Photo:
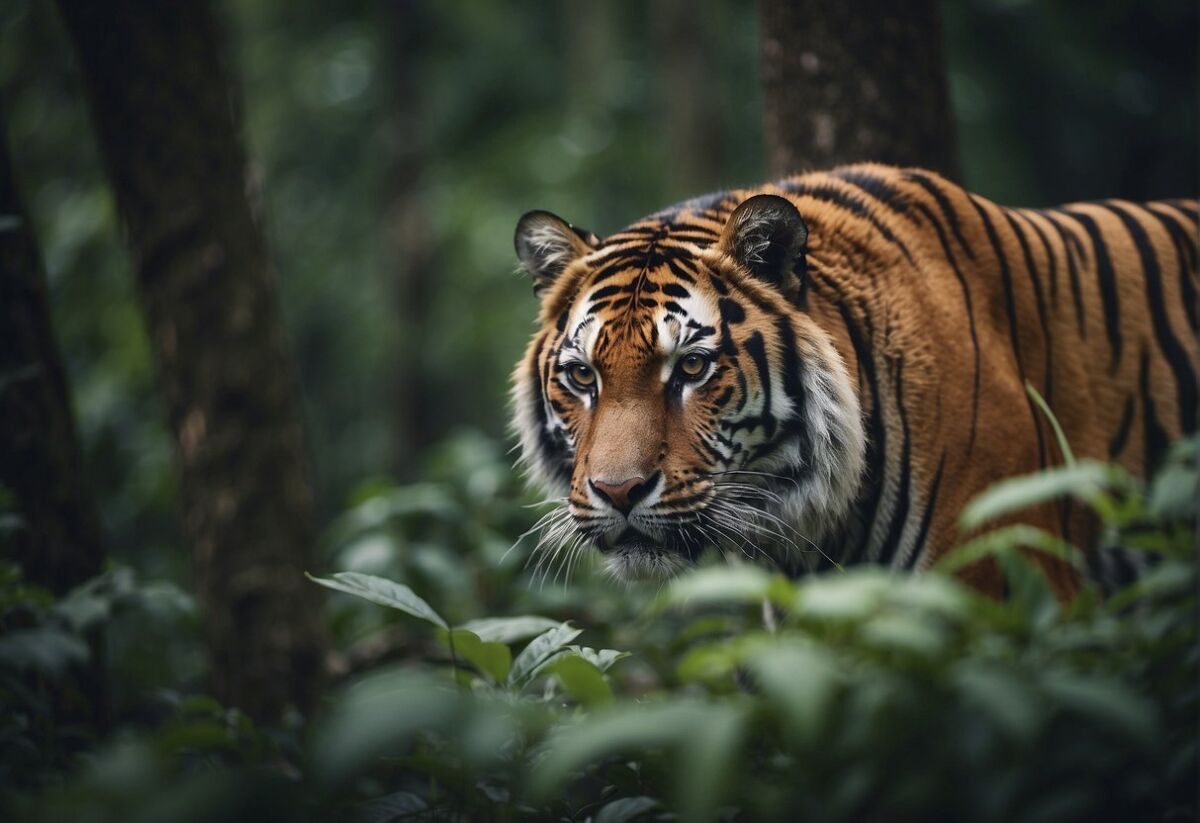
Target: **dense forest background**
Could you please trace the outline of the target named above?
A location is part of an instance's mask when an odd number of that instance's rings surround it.
[[[247,134],[301,383],[323,523],[342,509],[357,486],[377,476],[417,479],[435,444],[458,432],[505,436],[508,374],[525,342],[536,305],[516,268],[510,240],[517,215],[543,207],[602,234],[697,192],[765,180],[757,16],[752,3],[564,4],[304,3],[246,0],[222,8],[245,89]],[[975,0],[945,4],[946,51],[965,184],[1005,205],[1039,206],[1085,198],[1180,196],[1196,190],[1196,7],[1179,1],[1039,3]],[[171,448],[110,192],[92,137],[75,60],[51,3],[11,0],[0,11],[0,74],[18,176],[43,249],[57,334],[67,362],[90,479],[113,556],[152,576],[183,580],[188,560],[178,546]]]
[[[511,234],[520,213],[542,207],[603,235],[669,203],[716,189],[764,181],[787,162],[780,140],[761,23],[788,3],[661,0],[655,3],[226,0],[214,4],[216,49],[165,54],[149,33],[171,15],[141,17],[114,35],[97,27],[105,8],[71,0],[8,0],[0,6],[0,112],[16,187],[44,265],[48,304],[82,452],[74,484],[96,511],[106,575],[61,600],[24,587],[16,571],[0,564],[2,628],[45,632],[23,647],[0,631],[0,693],[13,709],[0,729],[0,788],[72,787],[64,806],[24,806],[50,819],[102,808],[93,819],[125,819],[120,802],[180,794],[173,769],[267,763],[272,777],[305,778],[307,810],[393,797],[363,819],[386,820],[449,802],[457,819],[528,812],[496,782],[481,781],[463,752],[424,751],[390,772],[370,765],[411,714],[475,716],[422,673],[398,675],[384,705],[319,700],[311,716],[250,703],[257,684],[222,682],[224,671],[256,668],[237,658],[238,621],[205,639],[224,572],[200,543],[188,505],[187,420],[179,421],[141,242],[159,214],[148,197],[139,223],[120,199],[120,142],[103,129],[105,100],[135,101],[123,126],[152,146],[173,102],[141,97],[117,61],[123,36],[146,48],[138,57],[203,67],[186,78],[210,108],[196,114],[195,145],[208,145],[203,116],[234,110],[249,168],[246,190],[232,193],[264,235],[256,248],[276,275],[283,327],[280,384],[294,364],[304,436],[290,455],[311,472],[313,492],[271,539],[286,553],[293,525],[312,573],[363,572],[406,583],[434,608],[436,620],[394,592],[357,601],[299,581],[304,614],[247,621],[247,649],[270,648],[272,626],[303,625],[299,645],[320,651],[329,692],[286,684],[284,698],[314,701],[397,659],[471,671],[509,698],[569,694],[568,707],[667,693],[661,728],[696,729],[697,693],[730,710],[735,674],[760,664],[749,645],[695,654],[695,638],[759,631],[757,602],[821,593],[752,574],[733,578],[734,607],[688,624],[647,609],[656,592],[620,589],[588,577],[540,579],[519,536],[537,519],[508,455],[508,376],[527,340],[537,308],[526,278],[516,273]],[[1168,605],[1134,626],[1090,601],[1067,614],[1018,568],[1005,567],[1016,587],[1006,610],[968,600],[937,577],[895,591],[869,574],[844,581],[835,629],[815,605],[804,641],[858,657],[757,672],[765,679],[831,675],[875,722],[858,744],[849,732],[811,743],[831,763],[906,764],[905,748],[944,738],[893,706],[966,706],[937,752],[961,813],[991,809],[991,819],[1062,819],[1055,811],[1105,809],[1104,785],[1136,808],[1153,775],[1168,774],[1171,791],[1154,795],[1170,813],[1195,785],[1196,742],[1177,742],[1194,727],[1197,693],[1171,666],[1197,664],[1188,563],[1168,564],[1155,591]],[[944,167],[972,190],[1009,206],[1042,206],[1079,199],[1193,196],[1197,189],[1197,6],[1180,2],[917,2],[897,16],[940,15],[951,113]],[[870,765],[796,787],[813,801],[813,819],[862,819],[864,785],[884,809],[928,810],[947,790],[919,774],[897,777],[894,798]],[[589,670],[546,673],[494,646],[526,639],[530,625],[572,642],[585,626]],[[1188,509],[1188,473],[1180,468],[1182,498],[1121,487],[1136,502],[1104,513],[1112,533]],[[523,613],[544,615],[520,630],[477,624],[456,650],[410,617],[449,622]],[[604,772],[602,797],[661,794],[649,760],[643,774]],[[756,771],[744,764],[746,815],[765,818],[799,800],[756,791]],[[74,780],[77,755],[103,743],[114,770]],[[901,653],[884,661],[868,631],[882,614]],[[20,531],[9,495],[0,488],[0,541]],[[788,711],[821,715],[782,698],[786,708],[754,705],[768,730]],[[968,775],[1009,769],[995,791],[953,774],[960,762]],[[1189,534],[1163,526],[1161,541],[1187,560]],[[960,676],[957,660],[1005,669],[1000,678]],[[1025,767],[1020,752],[1037,750],[1048,765],[1079,764],[1077,772]],[[784,28],[801,37],[811,3],[794,3]],[[1028,705],[1077,705],[1077,715],[1035,717]],[[580,765],[609,744],[584,735],[574,755]],[[695,786],[706,786],[704,763],[685,762]],[[543,718],[520,728],[533,741],[552,724]],[[246,715],[204,695],[238,696]],[[642,804],[605,819],[631,819],[655,807]],[[594,797],[571,806],[579,820],[590,816]],[[636,652],[612,674],[614,648]],[[1132,658],[1090,656],[1106,643]],[[1062,722],[1087,732],[1065,743]],[[701,577],[687,596],[713,594]],[[954,625],[931,653],[929,636]],[[209,801],[242,794],[204,789]],[[1163,752],[1147,742],[1165,728]],[[1127,766],[1139,780],[1112,781]]]

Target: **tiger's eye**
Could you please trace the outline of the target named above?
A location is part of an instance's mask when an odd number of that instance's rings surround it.
[[[568,374],[572,382],[577,386],[584,389],[592,387],[596,381],[596,374],[590,367],[582,363],[573,363],[568,368]]]
[[[703,355],[696,353],[691,353],[683,357],[679,364],[679,369],[682,375],[688,378],[698,378],[704,373],[708,365],[708,359]]]

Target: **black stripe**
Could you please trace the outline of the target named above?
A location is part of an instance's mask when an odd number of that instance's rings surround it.
[[[882,178],[858,169],[846,168],[832,173],[833,176],[853,185],[897,213],[902,214],[906,212],[907,204],[901,191]]]
[[[1156,204],[1147,204],[1146,208],[1164,227],[1169,233],[1177,255],[1179,284],[1181,296],[1190,329],[1197,330],[1200,326],[1200,307],[1197,303],[1197,294],[1194,282],[1196,266],[1196,238],[1168,215],[1155,208]]]
[[[786,181],[780,185],[786,191],[802,196],[806,196],[836,205],[868,221],[884,239],[898,247],[909,263],[915,266],[915,261],[907,247],[891,230],[876,217],[861,199],[830,185],[803,185],[798,182]]]
[[[1154,401],[1149,389],[1149,354],[1144,348],[1140,357],[1139,375],[1139,389],[1143,410],[1144,465],[1143,472],[1146,477],[1152,476],[1157,468],[1159,460],[1167,448],[1168,436],[1157,419]]]
[[[1016,306],[1010,269],[995,228],[981,203],[972,194],[971,201],[984,227],[999,266],[1004,293],[1006,313],[1009,329],[1010,342],[1015,355],[1020,379],[1024,383],[1026,376],[1019,341],[1020,337],[1017,322]]]
[[[1074,235],[1069,233],[1065,227],[1049,212],[1044,210],[1039,212],[1052,224],[1062,241],[1067,264],[1077,328],[1082,338],[1086,339],[1086,326],[1085,315],[1082,302],[1082,293],[1079,273],[1071,241],[1079,242]]]
[[[914,170],[905,172],[905,178],[916,183],[930,193],[937,203],[946,221],[950,226],[960,245],[969,259],[974,260],[974,252],[963,236],[957,211],[946,194],[937,183],[923,172]]]
[[[902,445],[899,465],[900,479],[896,498],[894,503],[885,541],[880,551],[878,562],[884,565],[890,564],[902,539],[905,526],[911,510],[910,488],[911,484],[911,445],[909,425],[903,399],[903,359],[898,359],[895,366],[894,386],[896,406],[901,425]]]
[[[906,561],[905,567],[910,569],[914,568],[916,561],[920,556],[927,538],[933,515],[937,502],[946,456],[944,451],[939,460],[939,464],[932,483],[913,549]]]
[[[945,256],[950,264],[962,291],[966,309],[968,328],[972,343],[974,362],[971,427],[967,453],[971,454],[976,439],[978,412],[981,389],[981,354],[972,299],[968,283],[959,266],[943,229],[930,210],[922,203],[915,203],[914,207],[934,228]]]
[[[1127,395],[1118,428],[1109,444],[1108,455],[1110,461],[1116,461],[1124,451],[1127,444],[1134,413],[1134,400],[1132,395]]]
[[[1024,232],[1018,224],[1012,211],[1004,208],[1003,213],[1021,248],[1024,262],[1035,294],[1035,306],[1044,341],[1043,359],[1044,363],[1044,375],[1042,394],[1048,404],[1052,401],[1053,395],[1052,370],[1053,356],[1053,343],[1051,331],[1047,322],[1044,295],[1031,250]]]
[[[1115,373],[1120,360],[1123,342],[1120,330],[1120,310],[1116,287],[1115,275],[1106,244],[1094,220],[1086,214],[1064,210],[1058,210],[1077,221],[1084,229],[1092,243],[1095,259],[1096,274],[1102,298],[1102,302],[1107,335],[1112,353],[1109,365],[1110,374]]]
[[[841,314],[858,361],[858,371],[866,383],[864,394],[870,398],[871,408],[867,426],[866,481],[865,488],[869,485],[869,496],[863,505],[856,504],[856,511],[851,520],[864,528],[856,547],[843,555],[842,562],[849,564],[859,561],[866,553],[882,497],[887,456],[886,447],[887,434],[883,419],[878,382],[872,352],[859,329],[852,320],[844,303],[838,302],[837,307]]]
[[[1022,217],[1027,225],[1035,232],[1046,255],[1049,267],[1050,287],[1050,299],[1057,306],[1058,292],[1058,279],[1057,260],[1052,250],[1046,235],[1037,222],[1030,217],[1026,210],[1017,210],[1018,214]]]
[[[745,340],[743,346],[754,362],[759,372],[761,390],[763,398],[762,409],[759,416],[759,421],[763,427],[767,438],[773,437],[777,426],[777,422],[771,410],[772,400],[772,381],[768,362],[766,357],[764,339],[760,331],[756,331]]]
[[[1023,389],[1026,381],[1026,375],[1019,343],[1019,333],[1011,273],[994,225],[988,217],[980,199],[973,195],[969,196],[984,226],[1000,268],[1002,282],[1004,290],[1010,337],[1018,368],[1018,373]],[[1026,393],[1026,400],[1035,430],[1038,445],[1039,465],[1044,468],[1046,464],[1044,437],[1042,431],[1042,421],[1032,400]]]
[[[1184,348],[1171,330],[1162,288],[1161,273],[1156,255],[1144,227],[1122,206],[1111,202],[1104,205],[1119,217],[1132,238],[1139,254],[1156,341],[1174,375],[1179,399],[1180,430],[1189,434],[1196,426],[1197,397],[1196,377]]]

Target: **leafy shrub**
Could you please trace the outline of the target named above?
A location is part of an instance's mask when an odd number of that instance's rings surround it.
[[[465,600],[431,584],[429,601],[414,590],[428,582],[405,560],[414,535],[438,529],[468,531],[490,518],[448,485],[441,492],[462,507],[440,522],[426,511],[417,525],[395,510],[372,527],[396,532],[396,581],[360,570],[316,580],[339,593],[334,612],[394,614],[353,642],[404,629],[403,663],[350,676],[303,735],[256,730],[236,712],[200,700],[148,732],[109,741],[60,791],[10,796],[9,808],[17,818],[125,820],[138,813],[181,820],[250,817],[367,820],[1017,820],[1194,819],[1197,765],[1198,673],[1194,523],[1200,439],[1179,444],[1149,489],[1114,468],[1083,463],[999,485],[963,514],[971,525],[1065,493],[1094,508],[1105,521],[1105,544],[1154,553],[1157,560],[1137,584],[1106,599],[1090,583],[1067,608],[1057,601],[1029,553],[1047,550],[1078,564],[1078,553],[1029,527],[1002,527],[971,541],[931,573],[910,577],[875,568],[854,568],[793,582],[750,565],[701,567],[659,592],[635,589],[598,610],[527,592],[507,602],[537,604],[537,611],[510,617],[480,617]],[[945,571],[987,555],[996,558],[1008,580],[1009,598],[997,603],[963,586]],[[467,539],[450,558],[477,572]],[[567,591],[583,596],[594,583],[570,583]],[[518,564],[508,572],[517,586],[528,574]]]

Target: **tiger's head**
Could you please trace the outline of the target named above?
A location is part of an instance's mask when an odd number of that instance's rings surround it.
[[[591,545],[600,551],[609,571],[618,578],[665,577],[685,567],[708,547],[768,560],[791,570],[805,568],[822,537],[838,524],[853,498],[863,470],[864,437],[856,391],[831,339],[801,307],[807,228],[795,206],[784,197],[764,193],[748,198],[730,213],[713,203],[686,203],[683,210],[655,215],[603,240],[544,211],[523,215],[515,231],[516,252],[541,301],[540,326],[514,374],[514,422],[527,472],[559,505],[541,521],[540,562],[570,563]]]

